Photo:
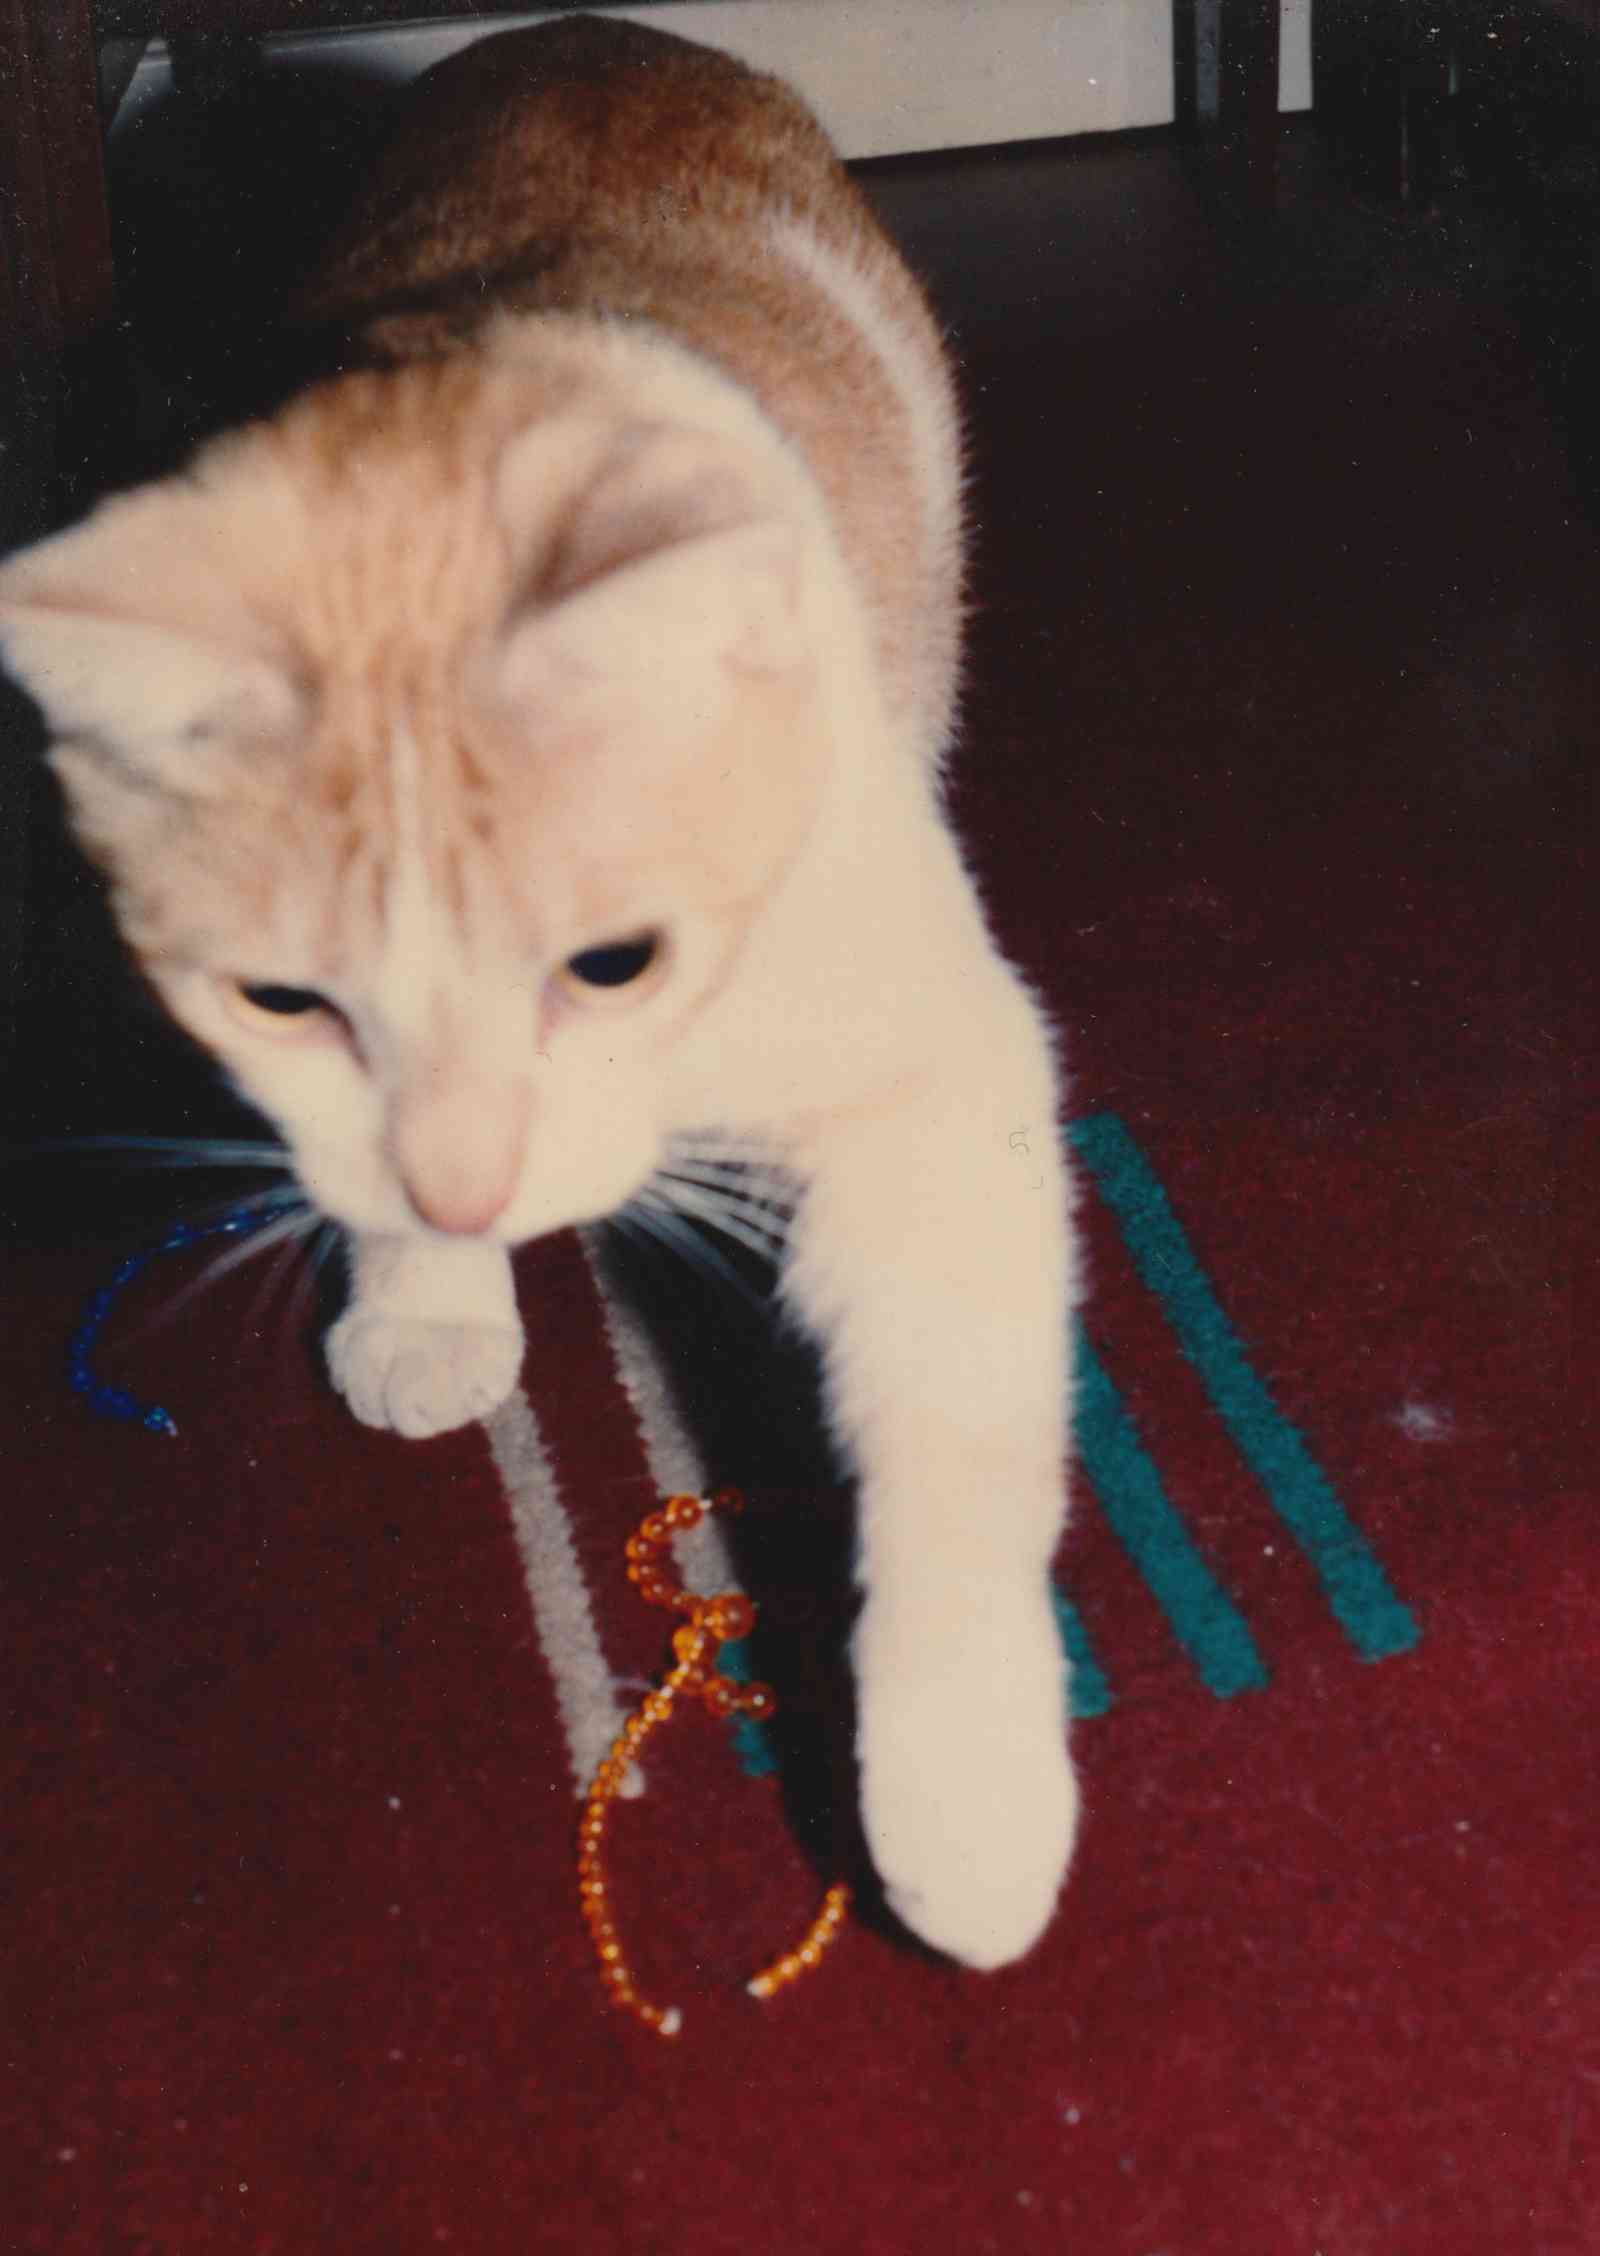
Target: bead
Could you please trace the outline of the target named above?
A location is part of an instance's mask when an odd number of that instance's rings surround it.
[[[113,1272],[110,1284],[88,1295],[68,1348],[68,1382],[72,1390],[82,1395],[94,1415],[137,1424],[147,1432],[165,1437],[176,1436],[178,1428],[170,1413],[161,1406],[141,1404],[131,1393],[101,1383],[93,1367],[92,1356],[118,1295],[137,1279],[155,1258],[182,1251],[215,1235],[243,1236],[264,1226],[285,1210],[280,1200],[262,1207],[253,1201],[209,1223],[175,1223],[159,1243],[124,1257]]]
[[[749,1599],[739,1592],[729,1592],[714,1597],[706,1607],[706,1624],[713,1636],[724,1642],[740,1640],[749,1635],[755,1624],[755,1610]]]
[[[745,1509],[745,1499],[741,1490],[728,1486],[714,1491],[710,1501],[714,1507],[736,1516]]]
[[[756,1608],[742,1592],[726,1592],[705,1600],[674,1586],[660,1569],[658,1551],[673,1530],[697,1525],[708,1503],[688,1495],[675,1495],[646,1517],[625,1546],[628,1578],[648,1602],[666,1605],[686,1615],[670,1638],[675,1665],[628,1717],[593,1776],[579,1824],[577,1864],[581,1910],[611,2002],[663,2037],[676,2037],[683,2023],[678,2008],[659,2009],[636,1991],[612,1914],[602,1856],[608,1811],[640,1743],[673,1713],[677,1690],[690,1690],[716,1717],[742,1713],[762,1720],[776,1711],[776,1697],[769,1684],[739,1681],[714,1670],[710,1658],[715,1647],[746,1637],[755,1626]],[[764,2000],[818,1963],[842,1923],[849,1890],[836,1882],[800,1944],[749,1980],[748,1993]],[[743,1508],[739,1492],[723,1489],[708,1501],[727,1510]],[[75,1370],[80,1364],[91,1387],[96,1383],[75,1343]]]

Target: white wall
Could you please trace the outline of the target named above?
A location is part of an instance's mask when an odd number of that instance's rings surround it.
[[[844,156],[857,157],[1159,125],[1172,119],[1171,0],[666,0],[648,0],[611,11],[704,40],[791,80],[815,107]],[[277,55],[405,78],[470,41],[475,31],[457,23],[291,36],[272,42]],[[1284,36],[1280,94],[1285,108],[1305,108],[1310,96],[1310,0],[1283,0]],[[118,122],[122,123],[167,83],[164,54],[157,46],[142,62]],[[546,20],[550,11],[532,10],[483,28]]]

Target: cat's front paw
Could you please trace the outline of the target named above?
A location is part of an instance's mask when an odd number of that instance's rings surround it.
[[[330,1376],[358,1419],[366,1424],[413,1438],[430,1436],[488,1416],[510,1395],[520,1371],[524,1341],[516,1325],[442,1321],[395,1316],[356,1307],[346,1312],[327,1334],[326,1351]]]
[[[857,1637],[863,1814],[869,1845],[892,1910],[924,1941],[970,1966],[990,1970],[1020,1957],[1038,1940],[1051,1919],[1071,1853],[1079,1798],[1068,1752],[1064,1664],[1048,1596],[990,1607],[973,1594],[965,1617],[931,1621],[922,1607],[900,1611],[896,1620],[869,1604]]]

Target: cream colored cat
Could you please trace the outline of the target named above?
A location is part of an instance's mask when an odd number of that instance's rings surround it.
[[[1062,1521],[1071,1243],[1051,1044],[1036,1007],[993,946],[939,802],[957,658],[960,471],[949,381],[926,307],[802,106],[780,85],[664,34],[576,19],[486,40],[421,83],[397,139],[304,302],[307,319],[346,323],[366,365],[204,451],[187,474],[120,497],[0,571],[0,643],[44,709],[76,828],[111,876],[122,928],[158,991],[283,1134],[308,1195],[351,1234],[353,1294],[327,1345],[333,1378],[360,1419],[419,1436],[484,1415],[513,1388],[524,1351],[508,1249],[619,1209],[649,1182],[671,1140],[710,1130],[792,1167],[804,1183],[781,1289],[824,1346],[832,1418],[860,1478],[860,1756],[866,1832],[893,1905],[928,1942],[983,1968],[1025,1952],[1051,1917],[1075,1828],[1063,1677],[1047,1572]]]

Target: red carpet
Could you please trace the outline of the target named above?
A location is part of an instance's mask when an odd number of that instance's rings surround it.
[[[971,704],[964,807],[1006,940],[1054,999],[1075,1058],[1074,1118],[1124,1124],[1208,1300],[1091,1191],[1100,1471],[1158,1485],[1193,1546],[1168,1617],[1151,1589],[1171,1524],[1139,1567],[1085,1481],[1061,1565],[1110,1702],[1077,1725],[1089,1814],[1062,1915],[1032,1962],[987,1979],[929,1962],[863,1914],[812,1976],[764,2008],[742,1979],[800,1932],[850,1843],[830,1642],[841,1623],[843,1510],[810,1438],[803,1368],[665,1277],[708,1474],[752,1487],[738,1561],[765,1614],[756,1660],[784,1694],[777,1777],[751,1777],[725,1728],[675,1724],[613,1830],[619,1913],[645,1989],[686,2012],[672,2045],[605,2011],[575,1901],[568,1733],[522,1571],[539,1529],[514,1515],[482,1431],[418,1447],[361,1432],[322,1389],[290,1314],[246,1266],[164,1329],[144,1320],[188,1280],[176,1259],[131,1290],[106,1333],[105,1372],[175,1411],[176,1441],[92,1421],[61,1378],[74,1312],[123,1244],[19,1254],[2,1283],[8,1504],[0,1535],[7,1682],[6,2247],[37,2256],[311,2256],[311,2252],[902,2256],[921,2247],[1134,2256],[1592,2256],[1600,2241],[1600,1523],[1593,1408],[1600,1252],[1586,663],[1599,565],[1504,325],[1442,297],[1402,317],[1403,373],[1353,314],[1238,313],[1194,356],[1088,355],[1124,412],[1086,462],[1059,451],[1049,537],[999,510]],[[647,1455],[580,1248],[563,1239],[528,1253],[529,1389],[611,1670],[628,1680],[661,1665],[661,1621],[624,1584],[619,1546],[652,1492]],[[1148,429],[1249,364],[1259,399],[1317,396],[1320,434],[1287,525],[1272,425],[1196,448],[1075,557],[1058,528]],[[975,333],[987,490],[1013,498],[1037,433],[1078,427],[1091,377],[1058,361],[1048,384]],[[1269,1472],[1346,1529],[1317,1567],[1225,1413],[1244,1384]],[[1374,1616],[1330,1601],[1355,1557],[1396,1609]],[[1252,1654],[1231,1697],[1207,1685]]]
[[[88,1422],[59,1380],[60,1342],[100,1255],[18,1266],[10,1276],[13,1503],[5,1529],[6,1651],[23,1708],[8,1793],[14,1969],[7,2135],[21,2170],[11,2245],[30,2251],[801,2248],[847,2251],[1095,2245],[1128,2250],[1592,2250],[1600,2233],[1600,1832],[1599,1565],[1578,1301],[1596,1273],[1593,1152],[1578,1115],[1503,1089],[1492,1114],[1433,1090],[1355,1128],[1285,1106],[1257,1121],[1164,1102],[1138,1125],[1231,1316],[1422,1630],[1415,1651],[1363,1663],[1213,1411],[1101,1208],[1092,1332],[1188,1527],[1243,1616],[1271,1681],[1224,1702],[1205,1690],[1091,1500],[1083,1499],[1064,1563],[1115,1705],[1077,1728],[1090,1794],[1083,1853],[1058,1926],[1034,1963],[987,1981],[933,1965],[860,1925],[806,1983],[764,2010],[741,1996],[742,1978],[803,1928],[819,1886],[774,1783],[744,1777],[722,1731],[682,1723],[614,1828],[616,1880],[641,1980],[688,2015],[672,2047],[605,2012],[573,1901],[571,1772],[501,1490],[480,1433],[417,1449],[355,1430],[278,1333],[251,1333],[247,1270],[174,1335],[112,1325],[106,1360],[175,1407],[178,1441]],[[647,1490],[642,1454],[576,1250],[557,1243],[528,1258],[528,1302],[549,1311],[530,1377],[618,1671],[657,1666],[660,1623],[623,1584],[619,1548]],[[839,1605],[803,1582],[805,1500],[790,1497],[773,1616],[792,1631]],[[1369,1013],[1353,1043],[1401,1042],[1402,1028]]]

